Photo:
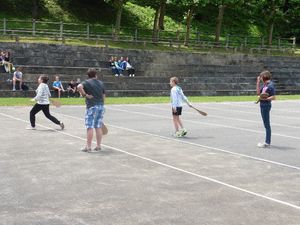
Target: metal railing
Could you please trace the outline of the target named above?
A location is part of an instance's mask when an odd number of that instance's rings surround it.
[[[18,36],[17,40],[21,37],[44,37],[64,40],[65,39],[78,39],[95,40],[122,41],[138,43],[149,43],[166,44],[179,47],[183,45],[188,45],[193,47],[224,48],[241,49],[253,49],[286,50],[293,51],[296,46],[296,38],[282,38],[280,37],[274,38],[272,45],[268,45],[265,37],[261,36],[248,36],[232,35],[228,34],[220,37],[220,41],[216,43],[214,40],[214,34],[203,33],[197,30],[191,33],[188,43],[185,42],[185,32],[181,31],[159,31],[156,39],[154,40],[152,36],[152,30],[146,29],[141,29],[126,27],[122,27],[118,33],[118,36],[114,27],[94,24],[90,24],[57,22],[53,22],[33,20],[32,21],[24,20],[8,20],[4,18],[0,24],[0,32],[2,31],[2,36]]]

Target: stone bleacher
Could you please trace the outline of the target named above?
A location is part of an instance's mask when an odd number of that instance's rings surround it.
[[[300,94],[300,59],[296,57],[282,57],[260,56],[237,54],[189,53],[175,52],[166,52],[101,48],[91,47],[59,45],[34,44],[26,43],[1,43],[0,50],[10,50],[12,54],[12,59],[15,66],[22,66],[26,85],[31,89],[25,92],[16,91],[12,93],[12,84],[6,81],[12,78],[12,74],[0,72],[0,97],[11,97],[16,96],[25,97],[30,97],[34,96],[37,85],[37,78],[42,74],[47,74],[50,79],[49,85],[51,85],[56,75],[60,75],[61,80],[65,85],[72,79],[76,80],[78,77],[82,80],[86,79],[86,72],[88,68],[92,67],[100,70],[98,77],[104,81],[107,91],[108,96],[157,96],[170,95],[169,78],[172,76],[178,76],[180,80],[180,84],[187,95],[191,96],[204,95],[251,95],[255,94],[255,84],[257,75],[264,69],[268,69],[272,72],[278,94]],[[107,63],[111,56],[124,57],[128,56],[136,70],[136,77],[132,78],[126,77],[113,77]]]

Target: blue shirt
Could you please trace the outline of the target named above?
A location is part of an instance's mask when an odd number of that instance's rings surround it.
[[[56,87],[61,88],[61,81],[54,81],[53,83],[53,87]]]

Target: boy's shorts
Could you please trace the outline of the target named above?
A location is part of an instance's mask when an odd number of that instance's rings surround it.
[[[85,118],[85,122],[86,128],[101,128],[102,126],[102,122],[104,110],[104,106],[102,105],[99,105],[91,107],[86,110]]]
[[[182,107],[176,107],[176,112],[174,113],[172,108],[172,114],[174,115],[178,115],[178,116],[182,114]]]

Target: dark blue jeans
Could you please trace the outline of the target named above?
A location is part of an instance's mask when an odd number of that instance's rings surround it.
[[[265,143],[270,144],[271,144],[271,133],[270,118],[271,104],[260,104],[261,115],[263,120],[264,125],[266,132],[266,134]]]

